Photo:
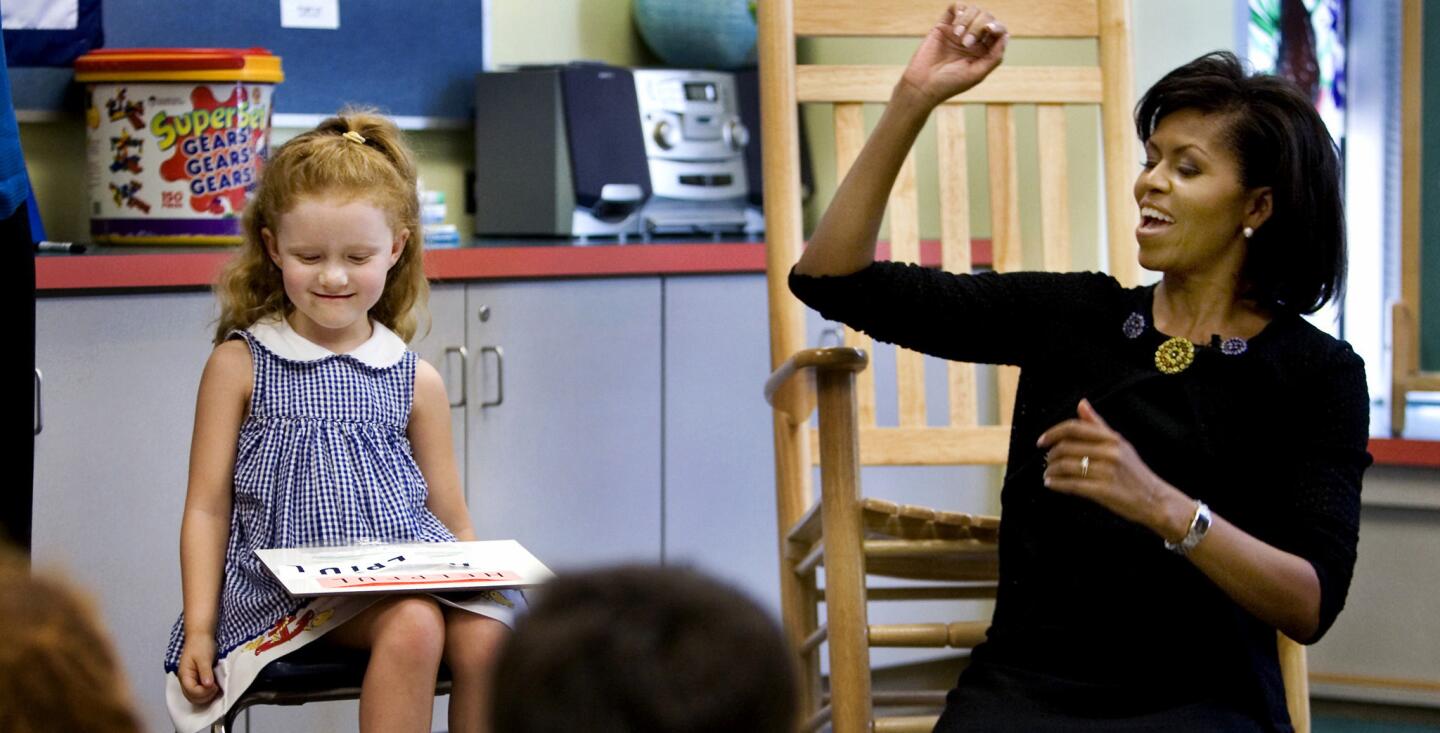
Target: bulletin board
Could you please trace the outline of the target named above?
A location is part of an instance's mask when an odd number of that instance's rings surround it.
[[[377,106],[386,114],[460,122],[472,118],[474,76],[484,68],[484,3],[480,0],[339,0],[339,29],[281,28],[281,0],[101,0],[105,47],[262,47],[281,57],[285,80],[276,90],[274,111],[278,114],[329,115],[348,103]],[[16,110],[45,113],[82,109],[71,68],[10,68]]]
[[[1440,208],[1440,111],[1440,40],[1440,0],[1403,0],[1401,86],[1401,212],[1400,298],[1392,304],[1392,333],[1391,434],[1404,436],[1408,392],[1440,391]]]
[[[1422,150],[1420,157],[1421,192],[1420,245],[1419,263],[1420,267],[1419,308],[1418,318],[1420,325],[1420,370],[1426,372],[1440,372],[1440,2],[1429,0],[1424,5],[1423,22],[1421,91],[1420,95]]]

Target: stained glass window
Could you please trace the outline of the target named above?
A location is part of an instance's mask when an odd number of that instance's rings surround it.
[[[1294,81],[1309,94],[1337,142],[1344,138],[1346,101],[1346,36],[1347,0],[1249,0],[1248,60],[1256,71],[1281,75]]]

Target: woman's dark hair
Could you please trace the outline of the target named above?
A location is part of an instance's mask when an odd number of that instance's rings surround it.
[[[1274,202],[1270,218],[1251,236],[1241,278],[1249,289],[1245,294],[1270,307],[1288,312],[1311,313],[1342,296],[1346,266],[1346,239],[1338,151],[1329,131],[1309,99],[1290,81],[1269,74],[1248,74],[1237,57],[1229,52],[1211,52],[1172,71],[1150,88],[1137,105],[1135,119],[1139,140],[1147,142],[1165,116],[1184,109],[1225,116],[1228,123],[1227,139],[1240,165],[1241,184],[1247,189],[1270,186]]]

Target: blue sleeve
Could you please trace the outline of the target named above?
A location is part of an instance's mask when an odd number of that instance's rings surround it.
[[[9,69],[7,64],[4,75],[0,75],[0,219],[9,218],[29,198],[29,187],[20,140],[18,126],[10,92]],[[3,36],[0,36],[0,58],[4,57]]]

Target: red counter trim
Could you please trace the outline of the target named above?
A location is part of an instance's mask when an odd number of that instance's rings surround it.
[[[1371,438],[1369,445],[1369,450],[1374,458],[1376,464],[1419,467],[1440,468],[1440,441],[1387,438]]]
[[[120,290],[211,286],[222,264],[229,259],[231,253],[229,249],[210,252],[193,252],[169,254],[112,254],[44,256],[36,258],[36,292],[64,290]]]

